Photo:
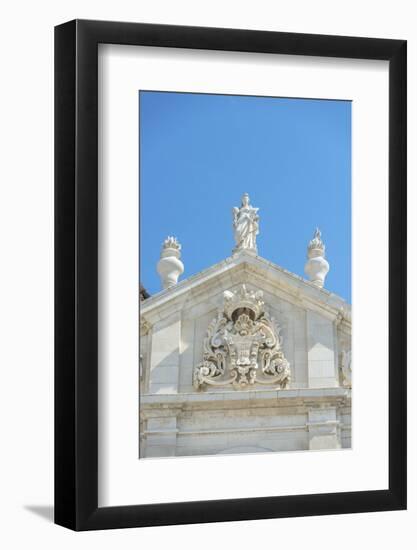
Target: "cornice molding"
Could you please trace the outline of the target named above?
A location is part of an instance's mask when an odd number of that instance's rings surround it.
[[[152,296],[140,304],[140,313],[151,318],[157,309],[165,314],[167,309],[183,306],[189,294],[196,298],[201,294],[209,292],[218,292],[219,288],[218,281],[223,280],[222,290],[240,283],[251,283],[250,278],[239,277],[239,271],[241,276],[245,274],[253,275],[258,281],[263,280],[266,285],[270,285],[288,295],[290,301],[295,302],[296,306],[311,309],[315,309],[326,313],[332,320],[336,320],[341,308],[350,313],[351,306],[340,297],[322,288],[317,287],[301,277],[286,270],[271,262],[260,257],[245,253],[230,257],[215,265],[182,281],[176,285]]]

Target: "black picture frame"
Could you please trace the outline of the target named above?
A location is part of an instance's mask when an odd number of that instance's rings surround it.
[[[55,27],[55,523],[76,530],[86,530],[288,517],[378,511],[406,509],[406,40],[394,40],[213,28],[206,28],[98,21],[74,20]],[[98,45],[105,43],[327,57],[384,60],[389,61],[389,488],[385,490],[269,497],[112,507],[98,507],[98,348],[98,70]]]

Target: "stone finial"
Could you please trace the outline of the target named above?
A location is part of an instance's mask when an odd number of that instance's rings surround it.
[[[178,278],[184,271],[184,265],[180,259],[181,255],[180,250],[181,250],[181,246],[175,237],[169,236],[165,240],[162,247],[160,260],[157,265],[157,270],[161,278],[163,288],[166,289],[177,284]]]
[[[309,277],[313,284],[321,288],[324,286],[325,277],[329,271],[329,265],[325,257],[325,246],[321,239],[321,234],[320,229],[316,228],[314,235],[307,248],[307,257],[308,259],[305,265],[305,272]]]

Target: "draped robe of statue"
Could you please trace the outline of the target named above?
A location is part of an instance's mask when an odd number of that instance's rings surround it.
[[[236,207],[233,208],[233,221],[234,235],[236,246],[234,250],[235,252],[243,249],[257,251],[256,238],[259,232],[259,218],[257,213],[259,209],[252,207],[249,203],[249,197],[246,193],[242,198],[242,204],[240,208]]]

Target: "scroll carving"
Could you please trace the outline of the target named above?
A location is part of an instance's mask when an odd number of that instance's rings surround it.
[[[195,367],[193,377],[193,384],[196,389],[200,389],[206,386],[226,386],[231,385],[236,389],[243,389],[255,384],[268,385],[274,385],[284,389],[289,385],[291,377],[290,366],[283,353],[282,346],[281,330],[275,323],[274,319],[269,317],[264,308],[263,295],[261,291],[248,291],[244,284],[236,293],[225,291],[224,298],[223,311],[209,324],[203,344],[203,362]]]

